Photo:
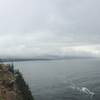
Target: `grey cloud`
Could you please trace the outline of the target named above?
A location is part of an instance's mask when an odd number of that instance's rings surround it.
[[[90,56],[92,54],[96,51],[98,51],[98,55],[99,55],[99,51],[100,39],[99,31],[100,33],[99,25],[100,27],[100,13],[99,15],[100,5],[99,7],[100,1],[98,0],[69,0],[19,0],[15,1],[11,0],[6,0],[4,1],[0,1],[0,45],[1,49],[0,51],[0,55],[14,56],[18,55],[19,56],[25,56],[49,54],[58,54],[67,55],[67,53],[72,54],[83,55],[87,54],[87,52]],[[79,51],[74,51],[77,49],[70,49],[71,52],[69,53],[68,48],[73,48],[71,47],[77,48],[77,46],[85,46],[89,46],[85,51],[82,47],[80,50],[80,54]],[[90,47],[91,46],[92,46],[94,51],[88,51]],[[63,52],[63,48],[66,48]],[[94,45],[98,47],[94,47],[94,46]],[[5,52],[7,53],[2,53]]]

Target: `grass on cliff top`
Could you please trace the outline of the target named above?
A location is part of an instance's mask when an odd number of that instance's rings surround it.
[[[1,96],[0,95],[0,100],[4,100],[5,99]]]
[[[14,75],[9,75],[2,72],[0,72],[0,80],[15,80],[16,79]]]

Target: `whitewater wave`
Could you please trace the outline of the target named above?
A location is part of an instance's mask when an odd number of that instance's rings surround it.
[[[95,94],[95,93],[89,90],[88,88],[84,87],[78,87],[74,85],[72,85],[71,88],[80,92],[81,93],[82,93],[88,96],[92,99]]]

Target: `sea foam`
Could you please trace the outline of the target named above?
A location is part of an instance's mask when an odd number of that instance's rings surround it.
[[[86,87],[78,87],[74,85],[72,85],[71,88],[77,91],[79,91],[79,92],[84,94],[88,96],[92,99],[92,98],[95,94],[95,93],[91,91]]]

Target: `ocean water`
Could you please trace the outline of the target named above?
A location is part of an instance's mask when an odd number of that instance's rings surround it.
[[[18,69],[22,72],[24,77],[26,81],[29,85],[32,92],[35,98],[35,100],[100,100],[100,60],[96,59],[74,59],[72,60],[64,60],[46,61],[35,61],[19,62],[15,62],[14,64],[16,69]]]

